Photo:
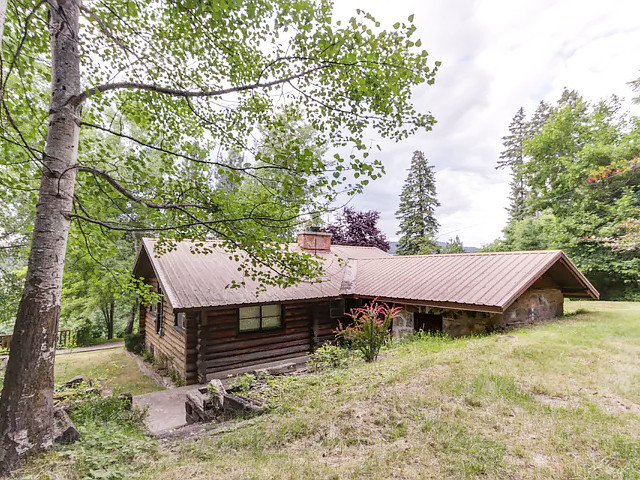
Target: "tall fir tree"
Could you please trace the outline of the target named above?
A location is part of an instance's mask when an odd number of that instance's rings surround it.
[[[526,192],[522,169],[525,161],[525,151],[524,142],[529,136],[529,127],[526,120],[524,109],[521,107],[513,118],[509,128],[509,135],[502,137],[504,149],[500,155],[500,159],[496,168],[507,168],[511,169],[509,218],[515,220],[519,220],[525,217],[526,213]]]
[[[437,253],[438,249],[435,238],[439,225],[435,217],[435,210],[440,204],[437,199],[436,192],[435,176],[433,166],[429,165],[424,153],[416,150],[413,154],[411,165],[400,196],[400,205],[396,215],[400,223],[398,234],[400,235],[396,253],[400,255]]]

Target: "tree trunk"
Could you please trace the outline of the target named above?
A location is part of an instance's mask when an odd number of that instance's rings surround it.
[[[109,315],[107,332],[107,336],[108,340],[113,338],[114,330],[115,304],[115,302],[116,301],[112,300],[109,307]]]
[[[25,285],[18,310],[0,405],[0,475],[18,467],[22,455],[48,449],[53,446],[53,373],[62,284],[62,277],[70,222],[69,217],[73,199],[79,136],[79,110],[67,107],[68,98],[81,93],[78,40],[79,14],[80,0],[49,0],[49,26],[52,57],[52,85],[49,121],[41,181]]]
[[[125,334],[129,334],[133,333],[133,330],[136,316],[139,309],[139,301],[137,297],[134,304],[132,307],[130,318],[128,322],[124,331]]]
[[[6,15],[7,5],[7,0],[0,0],[0,46],[2,43],[3,35],[5,19]]]

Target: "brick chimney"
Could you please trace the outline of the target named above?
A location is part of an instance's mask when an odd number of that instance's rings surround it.
[[[297,242],[300,247],[305,250],[309,250],[319,252],[329,252],[331,249],[331,234],[329,233],[312,231],[306,231],[298,234]]]

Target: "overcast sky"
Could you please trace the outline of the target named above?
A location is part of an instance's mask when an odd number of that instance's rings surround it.
[[[437,211],[442,242],[458,234],[466,246],[481,246],[500,236],[507,219],[508,193],[508,173],[494,168],[502,147],[501,138],[508,133],[508,124],[521,105],[530,114],[541,99],[555,103],[564,87],[578,90],[586,99],[596,100],[616,94],[630,101],[634,95],[627,82],[640,77],[640,0],[475,0],[336,0],[335,18],[350,18],[358,7],[369,11],[386,27],[413,14],[418,36],[430,55],[431,62],[442,61],[435,85],[422,87],[416,92],[415,105],[423,111],[431,111],[438,122],[430,133],[422,133],[401,143],[382,143],[386,176],[370,185],[364,194],[354,199],[351,204],[358,209],[381,211],[381,227],[390,240],[396,240],[397,221],[394,216],[399,201],[398,197],[414,150],[421,149],[436,168],[437,188],[441,206]],[[640,116],[640,106],[630,104],[630,111]]]

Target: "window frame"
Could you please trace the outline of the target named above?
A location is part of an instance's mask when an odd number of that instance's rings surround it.
[[[174,310],[174,327],[179,330],[183,331],[185,330],[186,322],[186,312],[181,311],[179,312],[175,312]],[[179,320],[181,317],[182,321]]]
[[[160,288],[158,288],[158,293],[160,297],[157,303],[156,324],[156,333],[159,337],[163,335],[164,312],[162,292]]]
[[[284,306],[281,304],[274,303],[270,304],[264,304],[239,307],[237,311],[237,330],[239,335],[261,333],[279,331],[285,329],[284,314]],[[255,308],[260,308],[259,327],[256,329],[241,329],[241,309]],[[263,324],[264,318],[270,318],[274,315],[264,315],[263,310],[264,307],[272,307],[276,305],[279,309],[279,314],[280,322],[278,326],[272,327],[264,327]],[[257,317],[246,317],[249,318],[259,318]]]

